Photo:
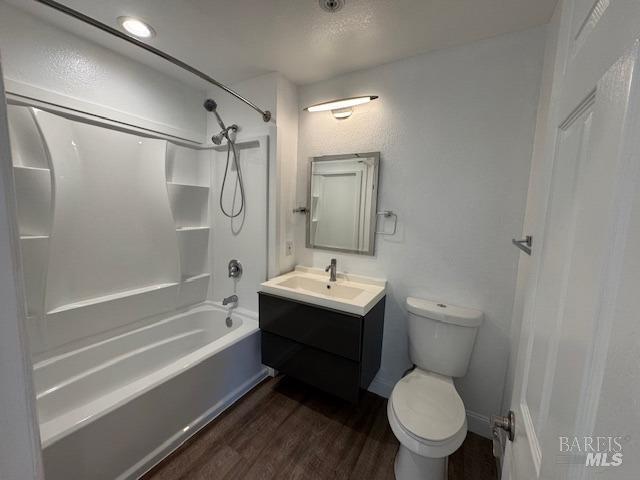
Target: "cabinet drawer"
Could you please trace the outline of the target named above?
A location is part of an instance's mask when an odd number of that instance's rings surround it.
[[[362,317],[309,305],[267,294],[259,293],[259,322],[261,330],[268,332],[356,361],[360,361],[361,353],[361,339]]]
[[[354,402],[358,400],[360,381],[360,364],[347,359],[267,332],[262,331],[261,335],[262,353],[262,363],[269,366],[281,372],[346,400]]]

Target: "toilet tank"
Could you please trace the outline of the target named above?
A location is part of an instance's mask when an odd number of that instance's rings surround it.
[[[409,297],[406,301],[408,313],[408,330],[410,353],[411,360],[418,368],[451,377],[463,377],[467,371],[478,328],[481,324],[483,319],[483,312],[478,310],[454,306],[423,299]]]

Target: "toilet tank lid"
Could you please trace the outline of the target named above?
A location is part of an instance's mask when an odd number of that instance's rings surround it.
[[[428,300],[412,297],[408,297],[406,301],[407,308],[409,312],[419,316],[451,324],[468,327],[477,327],[481,325],[484,315],[482,311]]]

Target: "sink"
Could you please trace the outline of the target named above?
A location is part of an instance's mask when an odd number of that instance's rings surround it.
[[[270,294],[319,306],[364,316],[385,294],[387,281],[368,277],[339,273],[335,282],[330,282],[328,274],[321,269],[300,266],[296,266],[295,270],[286,274],[274,278],[261,284],[261,291]]]
[[[347,300],[352,300],[365,291],[364,289],[345,285],[335,282],[328,282],[306,276],[298,275],[294,275],[284,280],[277,285],[309,294],[327,296],[338,299]]]

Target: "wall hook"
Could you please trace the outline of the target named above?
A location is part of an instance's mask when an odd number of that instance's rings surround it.
[[[532,255],[532,242],[533,238],[531,235],[527,235],[524,239],[520,240],[514,239],[512,239],[512,244],[513,244],[528,255]]]

